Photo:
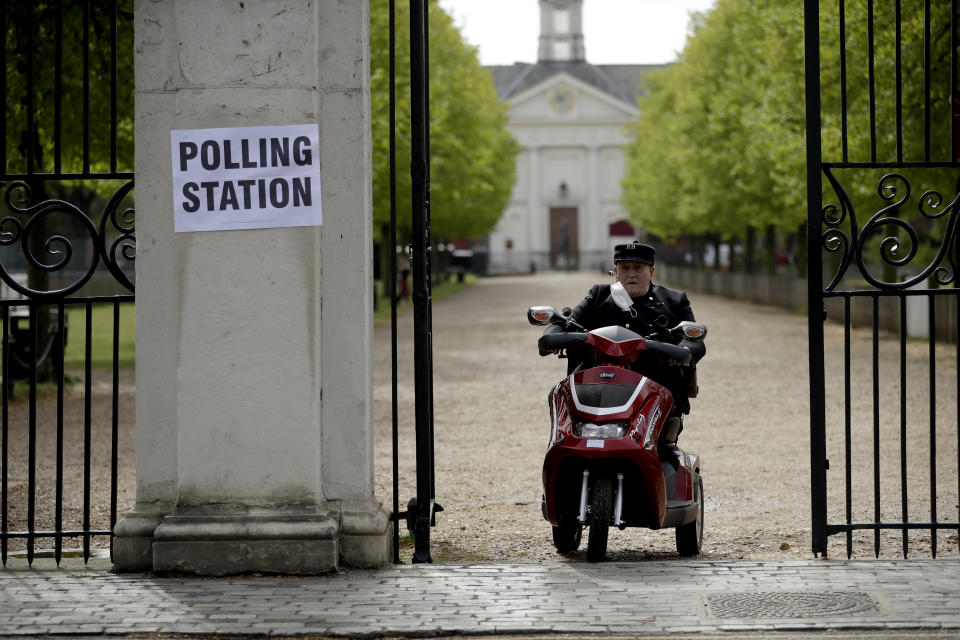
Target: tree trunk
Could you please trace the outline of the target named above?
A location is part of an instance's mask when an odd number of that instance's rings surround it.
[[[746,243],[744,255],[745,265],[745,271],[750,274],[753,274],[755,270],[755,256],[756,234],[756,228],[750,225],[747,230]]]
[[[740,241],[738,237],[735,236],[730,238],[728,242],[729,250],[729,270],[733,272],[740,270],[740,262],[737,257],[737,253],[736,249]]]
[[[390,292],[392,266],[396,264],[396,256],[395,247],[391,246],[390,235],[390,227],[388,223],[381,226],[381,239],[379,245],[380,250],[379,254],[380,258],[379,267],[379,278],[381,285],[381,290],[378,297],[389,300]]]
[[[776,231],[774,225],[768,225],[766,229],[765,242],[765,253],[766,271],[768,275],[775,275],[776,271]]]
[[[799,226],[796,238],[797,240],[796,245],[795,260],[796,274],[800,277],[807,277],[807,250],[808,248],[807,227],[805,223]]]
[[[704,269],[703,244],[702,237],[696,236],[691,238],[692,258],[692,263],[695,270],[700,271]]]
[[[432,280],[433,286],[440,284],[444,279],[447,272],[448,264],[448,254],[445,250],[441,251],[439,248],[445,244],[441,242],[434,242],[432,249],[432,254],[430,259],[431,263]]]

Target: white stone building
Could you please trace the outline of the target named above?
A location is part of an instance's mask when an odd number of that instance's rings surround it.
[[[581,22],[583,0],[540,0],[541,22],[538,62],[491,67],[500,99],[509,103],[510,131],[523,148],[517,159],[517,178],[512,197],[496,229],[488,236],[488,273],[522,272],[537,269],[609,269],[612,246],[636,236],[622,205],[620,184],[625,162],[626,125],[638,115],[637,102],[642,74],[664,65],[593,65],[586,61]]]

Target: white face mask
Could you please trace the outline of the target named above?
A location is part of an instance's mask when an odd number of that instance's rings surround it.
[[[611,297],[618,307],[625,311],[629,311],[632,317],[636,317],[636,312],[633,308],[633,303],[632,299],[624,287],[619,281],[615,281],[610,287]]]

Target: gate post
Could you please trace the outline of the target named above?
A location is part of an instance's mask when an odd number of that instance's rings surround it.
[[[372,364],[372,246],[368,2],[276,0],[212,1],[137,0],[135,8],[137,227],[138,234],[137,379],[137,505],[117,526],[114,562],[119,570],[149,569],[213,575],[248,572],[317,573],[343,566],[374,566],[390,561],[390,519],[373,493]],[[321,180],[313,195],[322,202],[323,226],[174,233],[170,130],[318,123]]]
[[[819,0],[805,0],[804,6],[806,110],[807,233],[808,330],[809,352],[811,485],[812,539],[812,551],[825,557],[827,552],[826,513],[827,483],[826,472],[825,409],[823,333],[824,317],[821,242],[821,200],[822,196],[821,153],[819,24]]]
[[[412,0],[410,8],[410,48],[412,156],[411,160],[412,188],[414,339],[415,362],[417,500],[415,516],[415,540],[414,563],[432,562],[430,547],[430,527],[434,517],[433,399],[432,394],[432,318],[430,236],[430,163],[428,47],[428,3],[423,0]]]

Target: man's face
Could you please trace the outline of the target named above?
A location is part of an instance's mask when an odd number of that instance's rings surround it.
[[[622,261],[615,264],[614,270],[616,279],[620,282],[631,297],[638,297],[646,294],[649,289],[652,276],[654,272],[654,267],[645,263],[632,261]]]

